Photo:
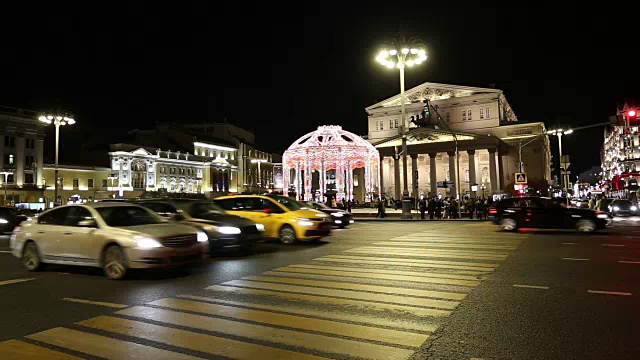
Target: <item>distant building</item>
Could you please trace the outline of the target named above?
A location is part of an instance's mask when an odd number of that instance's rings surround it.
[[[623,109],[618,111],[618,115],[610,118],[611,124],[604,131],[604,139],[601,151],[601,161],[603,188],[608,191],[611,195],[620,196],[630,196],[638,190],[637,178],[640,177],[640,129],[637,123],[631,124],[626,117],[627,105]]]
[[[599,166],[594,166],[588,170],[581,173],[578,176],[577,182],[580,183],[587,183],[591,185],[595,185],[599,183],[601,176],[602,168]]]
[[[502,91],[494,88],[482,88],[432,83],[425,83],[405,92],[407,121],[419,120],[427,99],[438,112],[431,110],[431,120],[420,127],[411,122],[407,134],[407,140],[410,170],[408,178],[409,192],[414,195],[455,195],[456,173],[456,161],[455,152],[457,139],[459,158],[460,195],[478,196],[504,193],[509,185],[514,183],[515,173],[520,171],[520,157],[522,161],[522,171],[527,174],[529,181],[544,185],[550,182],[551,153],[545,126],[542,122],[520,123]],[[366,108],[369,130],[366,137],[380,152],[381,191],[388,197],[400,198],[402,186],[402,160],[400,156],[402,139],[399,132],[401,123],[401,110],[400,95],[396,95]],[[472,185],[478,184],[478,191],[472,191]]]

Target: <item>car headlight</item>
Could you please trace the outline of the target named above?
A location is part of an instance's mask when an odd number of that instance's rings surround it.
[[[255,225],[257,229],[257,230],[261,232],[265,231],[265,228],[263,224],[257,224]]]
[[[638,209],[637,206],[631,206],[630,210],[632,211],[636,211]]]
[[[240,229],[236,227],[226,226],[221,226],[223,227],[218,227],[218,232],[223,233],[221,234],[229,235],[240,234],[241,232],[241,230]]]
[[[0,224],[6,224],[9,222],[5,219],[0,218]]]
[[[296,219],[299,225],[304,226],[312,226],[313,224],[313,222],[306,218],[298,218]]]
[[[137,248],[142,249],[150,249],[163,247],[163,245],[158,241],[152,238],[148,237],[136,237],[135,239]]]
[[[208,242],[208,237],[205,232],[198,232],[197,235],[197,241],[200,242]]]
[[[342,217],[345,215],[342,213],[335,213],[331,215],[334,215],[332,216],[338,217]]]
[[[613,209],[615,211],[617,211],[621,209],[617,206],[614,206]]]
[[[606,214],[598,214],[597,217],[601,219],[608,219],[608,215]]]

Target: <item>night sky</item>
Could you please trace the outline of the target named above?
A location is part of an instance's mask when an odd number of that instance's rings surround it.
[[[592,6],[529,6],[519,2],[517,7],[466,5],[461,1],[447,7],[419,1],[403,12],[390,9],[400,3],[349,8],[345,3],[305,2],[305,6],[239,3],[225,7],[214,1],[197,5],[183,0],[165,8],[156,4],[115,6],[104,3],[64,8],[57,6],[3,9],[0,21],[2,44],[0,55],[0,105],[37,110],[59,107],[75,112],[77,124],[61,132],[61,163],[76,162],[79,146],[88,141],[107,143],[125,141],[128,129],[149,128],[160,122],[196,123],[228,121],[255,131],[259,149],[282,153],[295,139],[320,125],[337,124],[358,134],[367,134],[365,107],[399,92],[398,71],[390,71],[373,61],[381,42],[402,34],[421,38],[427,46],[428,61],[406,73],[407,89],[427,81],[502,89],[521,122],[544,121],[548,127],[586,125],[606,121],[625,100],[639,99],[637,62],[639,53],[634,8]],[[575,132],[563,141],[565,152],[571,155],[574,175],[598,163],[603,127]],[[48,130],[47,150],[53,150],[53,128]],[[558,149],[556,139],[552,139],[553,150]]]

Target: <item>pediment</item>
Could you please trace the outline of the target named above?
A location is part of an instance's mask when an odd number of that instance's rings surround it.
[[[146,156],[153,155],[147,151],[143,148],[139,148],[131,152],[132,155]]]

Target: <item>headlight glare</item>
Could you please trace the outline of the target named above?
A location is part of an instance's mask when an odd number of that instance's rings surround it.
[[[142,249],[150,249],[164,247],[161,243],[154,239],[149,237],[144,237],[140,236],[142,237],[136,237],[136,244],[137,248]]]
[[[241,232],[241,230],[239,228],[230,226],[221,226],[223,227],[218,227],[218,232],[223,233],[221,234],[229,235],[240,234]]]
[[[198,232],[197,235],[197,241],[200,242],[208,242],[208,237],[205,232]]]
[[[306,218],[298,218],[296,219],[299,225],[304,226],[312,226],[313,224],[313,222]]]
[[[617,206],[614,206],[613,209],[615,211],[617,211],[621,209]]]
[[[256,226],[257,230],[262,232],[265,231],[265,228],[263,224],[256,224]]]
[[[8,222],[6,219],[0,218],[0,224],[7,224]]]
[[[334,213],[333,216],[338,217],[343,217],[344,215],[345,214],[341,213],[337,212],[339,213]]]
[[[631,206],[631,211],[636,211],[638,209],[637,206]]]

